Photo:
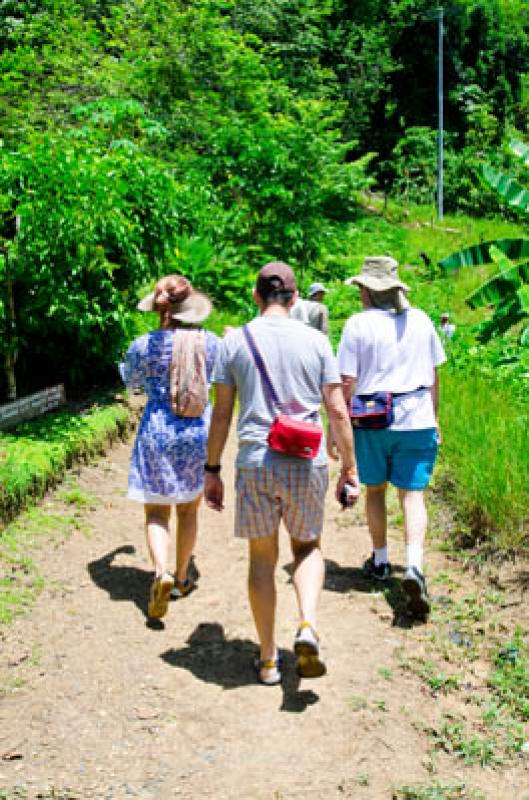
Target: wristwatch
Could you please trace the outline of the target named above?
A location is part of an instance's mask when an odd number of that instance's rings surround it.
[[[221,470],[221,464],[211,465],[205,462],[204,467],[204,471],[211,474],[219,474]]]

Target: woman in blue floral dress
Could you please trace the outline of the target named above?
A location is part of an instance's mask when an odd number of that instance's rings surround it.
[[[211,303],[205,295],[193,289],[188,281],[180,276],[167,276],[159,281],[154,291],[140,302],[138,309],[158,311],[161,328],[138,338],[132,343],[120,368],[121,376],[128,388],[145,391],[148,398],[132,452],[128,485],[128,498],[144,504],[148,548],[155,570],[148,607],[148,616],[161,619],[167,611],[170,593],[183,597],[192,590],[193,584],[187,574],[197,535],[197,513],[203,490],[204,467],[211,410],[207,396],[218,345],[218,337],[200,327],[211,311]],[[174,577],[168,569],[169,523],[172,505],[176,508],[177,523],[176,572]]]

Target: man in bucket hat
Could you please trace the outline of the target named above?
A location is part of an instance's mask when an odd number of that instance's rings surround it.
[[[344,329],[338,351],[338,358],[346,402],[350,402],[353,394],[369,396],[377,392],[390,392],[392,396],[394,420],[383,429],[355,429],[355,448],[361,482],[366,485],[366,514],[374,551],[364,565],[367,574],[375,580],[386,581],[391,575],[386,533],[386,490],[388,482],[397,487],[403,512],[406,542],[407,566],[402,586],[411,614],[417,618],[426,619],[430,606],[422,565],[427,516],[424,497],[435,463],[439,441],[438,410],[439,382],[437,368],[446,358],[440,339],[430,319],[422,310],[410,307],[407,297],[410,288],[398,278],[398,262],[389,256],[375,256],[364,259],[361,273],[347,279],[345,284],[359,286],[363,311],[350,317]]]
[[[289,532],[294,564],[292,579],[298,604],[299,623],[294,642],[298,673],[303,678],[323,676],[325,668],[316,631],[317,602],[323,586],[324,566],[320,545],[323,522],[324,502],[328,481],[325,447],[323,443],[312,459],[275,451],[268,443],[268,435],[277,413],[272,388],[280,401],[281,413],[296,422],[321,424],[319,413],[322,398],[331,422],[343,465],[336,488],[338,496],[347,482],[354,500],[359,492],[348,412],[344,401],[338,369],[328,340],[319,333],[288,317],[288,313],[297,296],[294,272],[284,262],[270,262],[258,274],[253,296],[261,314],[242,329],[232,330],[222,341],[214,374],[215,402],[209,438],[205,488],[205,498],[208,506],[222,510],[224,489],[220,474],[220,462],[230,425],[237,392],[240,406],[237,429],[239,441],[237,460],[235,535],[248,540],[249,556],[248,588],[251,607],[259,640],[260,653],[255,665],[259,681],[269,686],[281,681],[281,661],[275,638],[276,585],[275,572],[278,556],[278,533],[281,520]],[[257,349],[263,362],[255,357]]]

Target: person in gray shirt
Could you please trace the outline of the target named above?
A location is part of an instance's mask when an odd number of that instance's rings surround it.
[[[314,283],[309,287],[307,300],[298,297],[289,312],[290,318],[298,320],[302,322],[306,325],[320,331],[328,336],[328,308],[323,303],[323,298],[327,291],[324,285],[320,283]]]
[[[214,373],[215,403],[209,437],[205,487],[206,504],[219,511],[223,508],[224,487],[220,474],[220,462],[230,427],[236,394],[239,398],[240,410],[237,428],[239,444],[236,481],[235,535],[249,541],[249,597],[260,645],[260,655],[255,664],[260,681],[270,686],[281,681],[281,665],[274,634],[276,601],[275,569],[278,557],[278,531],[281,520],[289,532],[294,560],[293,582],[298,603],[299,623],[294,642],[298,673],[303,677],[317,677],[325,673],[316,630],[316,609],[324,578],[324,563],[320,546],[325,496],[328,485],[327,454],[324,440],[314,459],[294,457],[271,449],[266,440],[277,412],[266,391],[242,329],[229,332],[221,343]],[[321,423],[319,412],[323,400],[341,459],[341,470],[336,489],[338,498],[347,483],[351,497],[350,504],[356,501],[359,491],[351,429],[337,365],[327,338],[287,316],[297,296],[294,273],[284,262],[273,262],[262,267],[253,296],[261,314],[247,326],[257,346],[281,403],[281,413],[299,421]]]

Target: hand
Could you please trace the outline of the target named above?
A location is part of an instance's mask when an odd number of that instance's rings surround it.
[[[224,489],[223,482],[219,474],[205,473],[204,494],[206,505],[216,511],[222,511],[224,507],[223,503]]]
[[[349,495],[348,508],[356,504],[360,496],[361,489],[358,475],[354,469],[350,469],[348,470],[342,470],[336,486],[336,498],[341,504],[341,495],[346,482],[355,491]]]

